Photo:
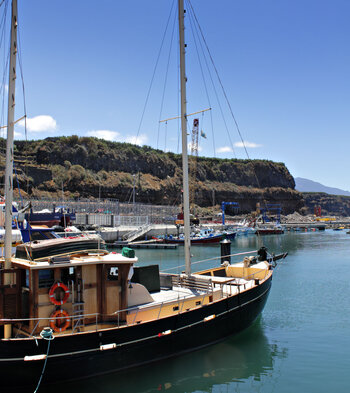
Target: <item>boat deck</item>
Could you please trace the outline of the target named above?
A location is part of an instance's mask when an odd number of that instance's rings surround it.
[[[234,295],[251,288],[255,285],[253,280],[246,280],[241,278],[223,277],[215,277],[198,275],[194,274],[193,277],[212,282],[212,291],[197,289],[199,288],[174,287],[171,289],[163,289],[159,292],[152,293],[151,295],[154,300],[153,302],[149,302],[145,304],[135,306],[135,309],[144,309],[159,305],[163,303],[169,303],[182,301],[193,298],[202,297],[211,293],[213,294],[215,299],[217,299],[223,296]]]
[[[179,287],[175,287],[175,289],[171,289],[161,290],[160,292],[152,293],[151,295],[154,300],[154,304],[165,302],[168,302],[182,300],[193,297],[196,297],[200,295],[203,295],[204,291],[199,291],[194,289]],[[148,303],[148,304],[144,306],[148,306],[152,305],[152,303]]]

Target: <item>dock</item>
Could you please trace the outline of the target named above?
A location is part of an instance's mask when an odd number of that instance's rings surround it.
[[[120,248],[127,247],[134,249],[176,249],[178,246],[178,244],[169,244],[160,242],[156,240],[152,239],[153,240],[148,240],[136,242],[120,241],[116,241],[113,243],[108,245],[108,247]]]
[[[298,230],[321,230],[319,231],[325,230],[327,226],[323,223],[309,222],[311,223],[302,223],[298,222],[300,223],[283,223],[282,226],[283,226],[285,230],[289,230],[293,231]]]

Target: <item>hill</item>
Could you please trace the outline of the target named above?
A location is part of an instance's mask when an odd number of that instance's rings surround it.
[[[350,196],[350,192],[340,189],[326,186],[322,184],[308,179],[302,178],[297,177],[296,179],[295,177],[295,187],[298,191],[303,192],[312,192],[325,193],[333,195],[337,195]]]
[[[305,206],[304,210],[307,209],[310,214],[314,213],[314,207],[321,207],[321,212],[324,217],[328,215],[333,216],[339,216],[350,217],[350,196],[338,195],[332,195],[325,193],[310,192],[308,193],[304,192],[303,195]]]
[[[182,184],[181,155],[160,151],[147,146],[140,147],[131,144],[112,142],[90,137],[79,137],[74,135],[69,137],[59,137],[27,142],[23,141],[15,141],[15,164],[18,180],[23,191],[36,198],[61,197],[63,188],[66,198],[96,197],[109,198],[116,198],[122,201],[128,201],[135,183],[137,193],[136,201],[146,203],[175,205],[180,203]],[[196,179],[190,182],[195,189],[195,203],[200,206],[212,206],[223,201],[236,201],[240,203],[242,213],[254,210],[257,202],[280,203],[287,214],[303,207],[302,195],[295,188],[294,179],[284,164],[265,160],[245,160],[198,157]],[[6,140],[0,139],[0,147],[4,150]]]

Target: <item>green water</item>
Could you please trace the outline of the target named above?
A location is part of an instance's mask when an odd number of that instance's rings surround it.
[[[350,392],[350,312],[349,308],[350,288],[350,236],[343,231],[322,231],[266,236],[262,239],[269,250],[275,252],[289,251],[289,256],[276,267],[271,293],[262,315],[252,326],[240,334],[203,350],[130,371],[65,385],[65,392],[168,392],[299,392]],[[159,262],[164,270],[183,263],[183,248],[177,250],[136,250],[138,257],[146,264]],[[232,243],[232,252],[239,252],[259,248],[261,241],[255,236],[237,238]],[[198,246],[192,248],[193,262],[220,255],[219,246]],[[201,269],[213,264],[208,262],[195,267]],[[56,389],[46,390],[53,393]]]

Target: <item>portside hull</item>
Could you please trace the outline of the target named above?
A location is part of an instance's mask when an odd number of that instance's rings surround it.
[[[108,330],[78,334],[70,336],[58,336],[51,343],[49,356],[42,384],[55,383],[84,378],[105,373],[113,372],[160,360],[194,350],[215,343],[248,327],[261,313],[266,302],[270,290],[272,276],[267,281],[242,294],[223,299],[194,310],[166,318],[118,329],[112,328]],[[30,387],[34,389],[42,371],[44,360],[23,362],[24,356],[46,354],[48,342],[44,340],[38,339],[36,344],[35,340],[0,341],[0,378],[3,387],[8,390],[11,388]],[[100,346],[115,343],[117,347],[107,350],[100,351]],[[206,321],[205,317],[216,315]],[[16,378],[20,373],[21,379]],[[165,331],[169,334],[162,335]]]
[[[59,225],[64,226],[65,223],[67,225],[76,219],[75,214],[76,213],[69,213],[65,214],[61,213],[57,213],[50,212],[52,213],[27,213],[25,217],[28,222],[32,225],[46,225],[49,227],[56,226],[54,225]]]

